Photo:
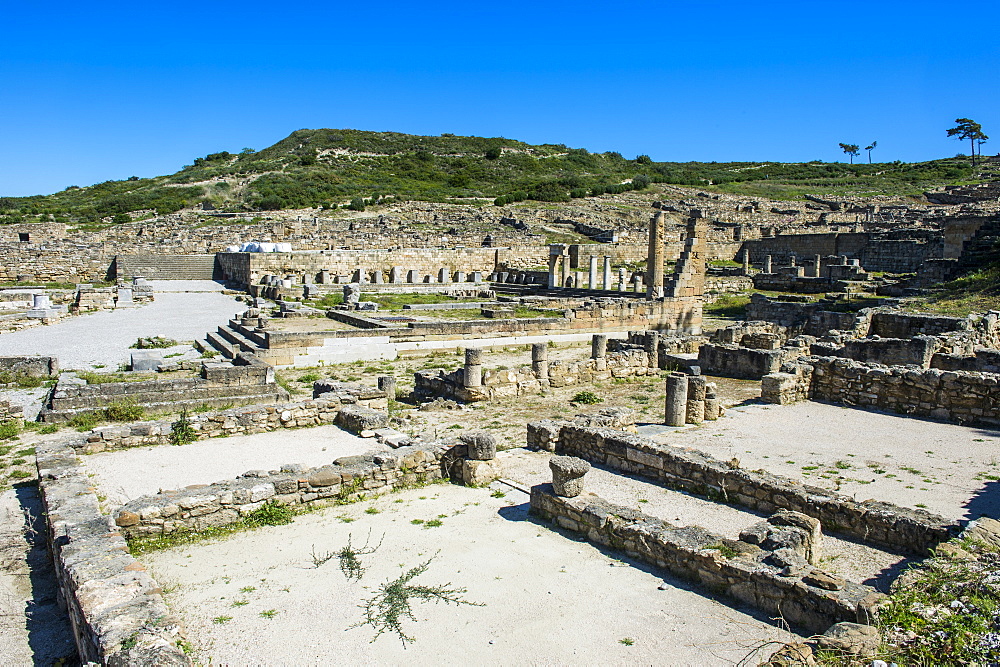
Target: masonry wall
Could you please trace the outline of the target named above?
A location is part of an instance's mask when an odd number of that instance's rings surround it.
[[[792,576],[782,576],[780,569],[767,564],[768,552],[742,541],[726,539],[697,526],[679,527],[629,508],[612,504],[593,494],[585,494],[572,499],[555,495],[550,484],[532,486],[530,501],[532,513],[565,529],[578,533],[592,542],[624,551],[630,556],[707,587],[714,592],[760,609],[770,615],[779,616],[793,625],[814,632],[822,632],[832,624],[843,621],[855,622],[867,609],[867,601],[878,598],[875,589],[821,574],[823,581],[838,583],[824,588],[814,585],[819,582],[818,571]],[[731,556],[722,555],[723,548],[735,553]]]
[[[198,488],[166,491],[132,500],[114,513],[114,522],[128,538],[168,535],[176,532],[193,531],[235,523],[267,502],[275,502],[296,509],[314,506],[319,507],[387,493],[397,488],[413,486],[448,478],[454,465],[466,451],[466,445],[433,444],[421,447],[402,447],[391,452],[375,454],[372,459],[344,465],[332,465],[306,469],[295,465],[286,465],[282,471],[254,471],[234,480],[219,482]]]
[[[31,377],[47,378],[58,374],[59,370],[58,359],[54,357],[36,356],[6,356],[0,358],[0,370],[27,375]]]
[[[955,534],[958,525],[922,510],[913,510],[871,500],[857,502],[848,497],[764,472],[743,470],[698,451],[661,445],[642,437],[608,429],[584,427],[568,424],[559,426],[555,453],[580,457],[599,465],[648,478],[668,486],[720,499],[766,513],[772,513],[780,509],[792,510],[818,519],[826,530],[848,535],[865,542],[895,551],[922,554]],[[529,446],[534,438],[531,432],[553,422],[529,423]]]
[[[810,356],[790,364],[762,384],[762,399],[767,402],[786,403],[804,395],[814,400],[878,409],[900,414],[995,427],[1000,426],[1000,375],[956,370],[922,369],[866,363],[843,358]]]

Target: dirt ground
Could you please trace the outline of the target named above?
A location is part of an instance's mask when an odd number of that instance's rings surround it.
[[[268,663],[273,664],[622,664],[734,664],[755,648],[792,637],[764,620],[705,597],[683,584],[535,523],[526,513],[527,496],[507,487],[495,491],[440,484],[302,516],[291,525],[265,528],[219,541],[147,554],[141,558],[166,591],[169,604],[182,615],[199,661],[214,664]],[[403,631],[417,640],[405,647],[391,631],[376,639],[372,626],[356,626],[365,618],[360,605],[375,595],[382,584],[430,559],[429,569],[412,583],[465,588],[464,599],[484,606],[413,603],[414,619],[403,619]],[[316,568],[312,557],[340,550],[350,539],[353,546],[380,545],[374,553],[360,558],[367,571],[361,581],[349,581],[339,569],[336,557]]]

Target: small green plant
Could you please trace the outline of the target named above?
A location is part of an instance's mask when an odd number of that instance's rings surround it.
[[[54,433],[59,430],[59,426],[56,424],[47,424],[42,426],[38,429],[38,433],[45,435]]]
[[[424,522],[423,527],[426,528],[439,527],[443,525],[443,522],[439,519],[435,518]]]
[[[729,559],[735,557],[737,554],[736,550],[727,544],[721,543],[718,543],[704,547],[705,549],[716,550],[725,558]]]
[[[630,637],[624,637],[626,638],[619,639],[618,642],[626,646],[630,646],[634,645],[634,639]]]
[[[591,391],[582,391],[575,394],[571,400],[572,403],[588,404],[595,404],[603,402],[604,400]]]
[[[142,419],[144,415],[144,408],[137,403],[135,399],[129,397],[111,403],[101,410],[101,414],[105,420],[109,421],[124,422],[136,421]]]
[[[503,498],[507,495],[502,491],[498,489],[496,490],[495,490],[491,493],[491,497],[496,498]]]
[[[279,612],[273,608],[268,610],[260,611],[259,616],[267,619],[272,619],[276,617]]]
[[[9,475],[10,478],[21,479],[28,478],[32,476],[30,473],[24,471],[18,470],[13,470]]]
[[[373,642],[386,631],[395,632],[404,646],[415,639],[403,633],[402,623],[405,618],[416,621],[411,604],[411,600],[441,602],[458,605],[483,606],[483,603],[472,602],[461,597],[468,591],[463,588],[452,588],[450,583],[435,586],[415,585],[410,582],[426,571],[433,560],[432,558],[410,569],[394,580],[386,582],[373,597],[360,606],[364,611],[365,619],[350,628],[371,625],[376,633],[370,642]]]
[[[224,615],[222,616],[215,617],[211,620],[215,624],[224,624],[232,620],[233,617]]]
[[[180,417],[171,426],[171,432],[169,438],[172,445],[181,445],[188,444],[196,440],[197,434],[188,418],[186,410],[182,410]]]
[[[272,500],[269,500],[255,510],[247,514],[246,520],[249,525],[268,526],[284,525],[292,522],[294,513],[290,507]]]
[[[384,539],[384,535],[378,544],[373,546],[369,546],[370,536],[370,531],[364,547],[356,548],[351,544],[351,535],[349,535],[347,545],[335,554],[339,560],[341,572],[349,579],[360,580],[363,576],[366,570],[358,557],[373,554],[380,548]]]
[[[67,425],[72,427],[81,432],[89,431],[95,427],[99,421],[98,413],[93,412],[88,412],[84,413],[79,413],[75,415],[67,421]]]
[[[245,594],[250,593],[255,591],[257,589],[253,586],[247,586],[240,589],[240,592]]]
[[[370,507],[366,509],[365,508],[365,513],[371,515],[379,514],[380,510],[374,507]]]
[[[0,423],[0,440],[9,440],[17,437],[21,431],[22,427],[21,419],[11,419]]]
[[[136,342],[131,345],[129,349],[163,349],[179,345],[178,341],[160,336],[138,338]]]
[[[231,604],[231,606],[236,607],[240,607],[245,606],[250,603],[246,600],[234,600]]]

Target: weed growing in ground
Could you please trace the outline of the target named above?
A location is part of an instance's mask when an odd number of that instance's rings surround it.
[[[251,525],[264,526],[272,526],[289,524],[293,521],[294,511],[290,507],[279,503],[275,501],[267,501],[257,509],[247,514],[246,518],[246,522]]]
[[[582,391],[575,394],[571,400],[572,403],[591,404],[596,404],[604,401],[592,391]]]
[[[182,410],[180,417],[171,426],[171,432],[169,438],[172,445],[181,445],[188,444],[195,441],[196,437],[196,432],[188,418],[186,410]]]
[[[402,624],[404,619],[417,620],[413,613],[411,600],[441,602],[458,605],[483,606],[483,603],[471,602],[461,596],[468,591],[464,588],[452,588],[450,583],[435,586],[415,585],[409,582],[427,571],[433,557],[407,571],[396,579],[385,583],[374,596],[360,606],[364,611],[365,619],[350,628],[371,625],[376,633],[370,642],[373,642],[386,631],[396,632],[404,646],[415,639],[403,633]]]

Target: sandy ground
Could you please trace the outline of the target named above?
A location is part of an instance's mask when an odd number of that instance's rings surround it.
[[[761,469],[840,492],[859,500],[872,498],[910,507],[924,507],[949,519],[971,520],[984,514],[1000,517],[1000,432],[812,402],[804,402],[787,406],[755,405],[730,410],[726,418],[697,428],[670,430],[654,438],[670,445],[697,448],[724,460],[739,458],[742,468]]]
[[[192,341],[215,329],[246,306],[229,296],[221,294],[222,286],[212,281],[150,281],[157,293],[153,303],[130,309],[97,312],[63,319],[55,324],[0,335],[0,355],[38,355],[57,356],[63,369],[90,369],[101,364],[113,370],[129,359],[129,347],[141,336],[161,335],[181,341]]]
[[[188,485],[210,483],[230,479],[250,470],[278,470],[283,464],[298,463],[309,467],[330,464],[337,458],[390,449],[372,439],[359,438],[335,426],[322,426],[314,428],[290,430],[200,441],[186,445],[146,447],[90,455],[81,457],[85,467],[107,498],[107,507],[117,507],[134,498],[168,489],[178,489]]]
[[[607,664],[734,664],[759,644],[792,637],[764,621],[692,591],[681,582],[659,576],[531,521],[526,514],[526,496],[508,488],[503,499],[486,490],[441,484],[298,517],[292,525],[266,528],[222,540],[148,554],[140,558],[166,590],[168,603],[183,616],[199,662],[217,664]],[[413,604],[416,621],[404,619],[403,630],[417,641],[406,647],[390,632],[370,643],[375,633],[369,626],[351,628],[364,618],[358,605],[374,595],[380,585],[432,557],[430,568],[413,583],[431,585],[446,584],[467,589],[464,598],[485,606]],[[337,557],[316,568],[310,554],[338,551],[350,540],[356,548],[370,537],[370,544],[382,544],[375,553],[361,557],[368,570],[360,582],[348,581],[338,568]],[[428,528],[426,522],[437,518],[442,525]]]

